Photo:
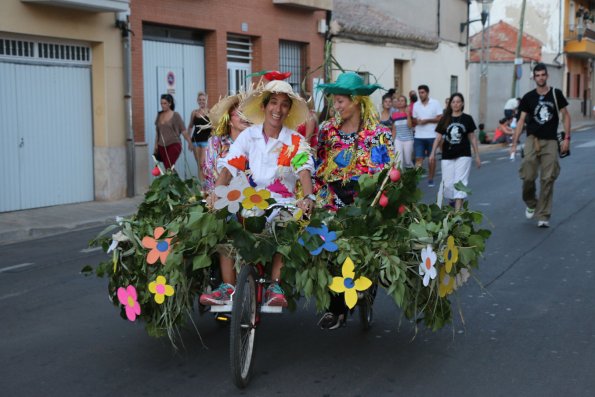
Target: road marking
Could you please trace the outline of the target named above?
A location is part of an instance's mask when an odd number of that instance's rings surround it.
[[[94,247],[90,248],[86,248],[79,251],[81,253],[88,253],[97,251],[102,250],[102,247]]]
[[[576,148],[584,148],[595,147],[595,141],[589,141],[591,142],[584,143],[576,146]]]
[[[488,164],[492,162],[489,160],[485,160],[480,162],[482,163],[480,164]]]
[[[497,160],[509,160],[510,158],[510,156],[507,156],[503,157],[498,157]]]
[[[31,290],[25,290],[23,291],[14,293],[10,293],[2,296],[0,296],[0,301],[11,298],[23,295],[24,294],[29,292]]]
[[[34,263],[23,263],[21,264],[15,265],[0,269],[0,273],[5,272],[6,272],[22,268],[34,265]]]

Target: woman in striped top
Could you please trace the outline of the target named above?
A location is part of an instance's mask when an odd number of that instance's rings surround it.
[[[397,107],[396,111],[392,113],[391,118],[394,122],[392,128],[395,139],[394,146],[397,157],[397,161],[402,169],[405,168],[413,168],[413,144],[414,140],[413,127],[413,123],[411,115],[411,110],[409,106],[407,106],[407,100],[404,95],[400,95],[397,100]]]

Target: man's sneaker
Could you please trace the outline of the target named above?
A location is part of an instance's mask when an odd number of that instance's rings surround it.
[[[266,290],[265,297],[265,304],[269,306],[274,306],[287,307],[288,304],[283,291],[279,284],[275,283],[271,283]]]
[[[538,221],[537,226],[540,228],[549,228],[549,222],[547,221],[545,221],[541,220],[543,221]]]
[[[211,293],[204,293],[201,295],[199,300],[202,305],[222,305],[231,304],[232,295],[234,294],[235,290],[234,286],[227,283],[223,283]]]
[[[321,329],[325,329],[332,330],[337,329],[345,325],[345,318],[343,314],[337,315],[330,312],[326,312],[319,321],[318,324]]]
[[[432,188],[435,187],[434,181],[431,179],[429,180],[428,181],[428,187]]]
[[[536,209],[527,207],[525,211],[526,220],[527,219],[532,219],[534,215]]]

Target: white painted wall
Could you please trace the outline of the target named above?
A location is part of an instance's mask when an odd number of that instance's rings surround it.
[[[450,85],[451,75],[458,75],[459,85],[458,90],[466,96],[468,92],[468,79],[465,67],[465,48],[452,43],[442,42],[436,51],[397,46],[392,44],[376,45],[368,43],[359,43],[342,39],[334,39],[333,52],[336,59],[344,69],[372,73],[371,83],[376,76],[380,85],[387,89],[392,88],[394,81],[394,60],[409,61],[404,65],[403,76],[403,91],[406,95],[410,89],[416,89],[419,84],[427,84],[430,88],[430,95],[443,103],[445,98],[450,95]],[[377,90],[371,97],[378,108],[384,91]],[[334,70],[333,81],[341,71]]]

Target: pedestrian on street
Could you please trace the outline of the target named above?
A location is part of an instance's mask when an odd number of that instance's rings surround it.
[[[446,110],[436,129],[437,133],[429,159],[430,164],[435,167],[436,153],[439,146],[442,150],[442,158],[441,162],[442,172],[442,178],[444,185],[444,198],[454,202],[454,207],[458,210],[462,208],[463,202],[467,196],[466,192],[455,189],[455,184],[460,182],[467,187],[472,161],[471,146],[475,155],[475,161],[477,168],[482,167],[478,147],[478,141],[475,135],[476,125],[472,117],[464,112],[464,96],[459,93],[453,93],[449,99],[449,106]]]
[[[504,117],[507,119],[511,119],[515,117],[517,113],[518,105],[519,107],[520,98],[509,98],[511,99],[507,100],[504,106]]]
[[[541,228],[548,228],[551,214],[554,183],[558,176],[560,171],[558,152],[563,153],[569,151],[571,121],[567,108],[568,102],[561,91],[551,87],[547,84],[548,74],[545,64],[539,62],[533,70],[533,77],[537,87],[523,96],[519,105],[520,115],[515,132],[512,139],[511,154],[515,153],[518,140],[526,122],[527,138],[524,148],[524,157],[519,172],[522,182],[522,198],[526,205],[525,215],[527,219],[531,219],[535,216],[538,221],[537,226]],[[558,143],[557,132],[559,122],[559,113],[562,114],[565,137],[562,143]],[[539,173],[540,179],[540,195],[536,198],[536,186],[535,181]]]
[[[443,109],[439,102],[429,96],[429,87],[426,85],[420,85],[418,88],[419,100],[413,105],[413,116],[415,120],[415,128],[414,145],[416,168],[422,168],[424,159],[430,155],[436,136],[436,127],[443,113]],[[434,183],[435,165],[430,162],[428,172],[428,187],[434,187]]]
[[[155,121],[156,133],[154,148],[154,154],[156,158],[160,158],[166,169],[171,169],[175,164],[181,152],[182,148],[180,134],[183,135],[188,143],[188,149],[191,150],[193,148],[191,139],[185,128],[182,118],[178,112],[175,112],[175,104],[173,96],[169,94],[163,94],[160,98],[160,104],[162,109],[158,114]]]

